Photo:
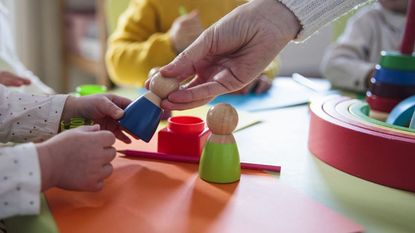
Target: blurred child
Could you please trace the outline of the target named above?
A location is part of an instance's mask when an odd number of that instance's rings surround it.
[[[138,87],[142,87],[151,68],[164,66],[170,62],[199,36],[203,30],[225,15],[236,7],[246,2],[242,0],[199,0],[195,1],[183,0],[171,0],[167,1],[155,0],[132,0],[129,7],[120,18],[118,24],[117,28],[111,37],[109,42],[109,46],[106,57],[107,65],[110,76],[115,83],[119,85],[133,85]],[[278,62],[274,61],[260,77],[253,83],[244,88],[241,93],[252,91],[257,93],[266,91],[271,87],[271,83],[277,72],[278,68]]]
[[[344,32],[337,42],[328,48],[322,62],[322,74],[336,87],[361,92],[365,92],[372,76],[376,65],[380,59],[380,52],[383,50],[389,51],[394,50],[399,50],[405,24],[405,17],[408,0],[380,0],[372,6],[365,8],[350,19]]]
[[[3,84],[7,86],[19,87],[24,92],[36,94],[53,94],[54,90],[49,87],[42,82],[39,78],[26,68],[20,60],[17,54],[15,46],[14,39],[10,27],[9,12],[0,0],[0,69],[4,72],[8,71],[11,74],[13,73],[17,75],[4,75],[0,80],[0,84]],[[15,78],[18,80],[11,80]]]
[[[104,181],[112,172],[111,160],[116,156],[116,149],[112,147],[116,137],[129,144],[130,139],[122,133],[117,120],[123,116],[123,110],[131,101],[127,99],[113,95],[93,95],[79,98],[65,95],[39,96],[32,94],[14,92],[0,84],[0,142],[12,142],[21,144],[13,146],[0,146],[0,219],[18,215],[38,214],[40,210],[40,192],[55,187],[71,190],[96,191],[101,189]],[[55,136],[58,132],[61,119],[67,122],[74,117],[81,117],[92,120],[98,125],[82,127],[66,131]]]

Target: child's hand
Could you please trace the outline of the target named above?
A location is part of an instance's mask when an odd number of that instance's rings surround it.
[[[178,17],[173,23],[171,28],[169,32],[173,45],[177,53],[181,52],[186,48],[203,32],[203,28],[197,11],[192,11],[191,13]]]
[[[96,123],[100,125],[101,129],[106,130],[113,132],[116,137],[126,143],[130,143],[131,141],[122,131],[120,126],[117,120],[121,118],[124,113],[123,109],[132,101],[126,98],[110,94],[101,94],[99,95],[94,95],[79,97],[69,97],[66,102],[64,108],[62,116],[62,120],[68,121],[74,117],[81,117],[92,120]]]
[[[24,85],[28,85],[31,84],[31,81],[25,78],[23,78],[19,76],[17,76],[9,72],[4,71],[0,71],[0,84],[7,86],[19,87]]]
[[[69,130],[55,136],[51,139],[37,145],[37,148],[41,172],[42,190],[43,191],[56,186],[64,189],[84,191],[97,191],[103,188],[103,180],[111,175],[113,168],[110,163],[116,155],[116,150],[112,146],[115,141],[115,137],[110,131],[101,131],[98,124],[93,126],[83,126],[75,129]]]
[[[232,93],[233,94],[240,94],[245,95],[249,93],[251,93],[260,94],[268,91],[272,86],[272,82],[266,75],[262,74],[260,76],[248,85],[241,89],[237,91]]]

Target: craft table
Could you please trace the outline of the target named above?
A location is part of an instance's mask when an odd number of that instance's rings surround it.
[[[256,155],[258,160],[267,163],[277,163],[283,167],[281,173],[273,176],[280,182],[293,188],[300,193],[359,224],[368,232],[394,232],[398,233],[415,232],[415,194],[390,188],[372,183],[349,175],[333,168],[320,161],[309,152],[307,144],[309,118],[308,106],[296,107],[251,113],[263,122],[235,133],[241,155],[241,160],[247,160],[247,156]],[[19,217],[7,220],[6,225],[14,227],[12,232],[47,232],[53,228],[47,217],[43,214],[39,216]],[[128,92],[124,90],[124,94]],[[45,211],[45,207],[41,210]]]

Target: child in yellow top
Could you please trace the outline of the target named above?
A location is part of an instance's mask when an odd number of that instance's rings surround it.
[[[151,68],[165,65],[170,62],[199,36],[203,30],[218,20],[236,7],[246,2],[241,0],[132,0],[129,7],[120,18],[116,29],[109,41],[109,47],[106,56],[107,67],[111,78],[117,85],[130,85],[142,87]],[[260,75],[256,82],[245,88],[242,92],[246,92],[256,86],[255,92],[262,92],[268,90],[271,86],[271,81],[275,76],[278,70],[278,62],[274,61],[270,65],[263,73],[267,75]]]

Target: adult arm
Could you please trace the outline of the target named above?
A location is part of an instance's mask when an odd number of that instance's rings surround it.
[[[209,28],[191,45],[172,62],[161,69],[162,76],[173,77],[183,80],[193,75],[197,76],[187,88],[172,93],[162,103],[162,107],[168,109],[185,109],[203,105],[218,95],[234,91],[240,89],[249,83],[260,74],[271,61],[291,40],[305,38],[320,27],[329,22],[360,3],[364,0],[334,1],[320,1],[316,0],[306,1],[295,0],[291,1],[261,0],[254,0],[237,8]]]

